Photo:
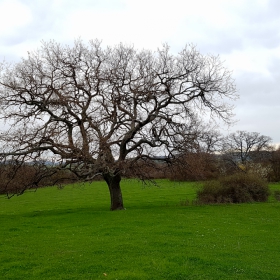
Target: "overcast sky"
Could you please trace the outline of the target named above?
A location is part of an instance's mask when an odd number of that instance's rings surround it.
[[[85,41],[96,38],[102,40],[105,45],[114,45],[120,42],[132,44],[137,48],[147,48],[155,50],[164,43],[168,43],[174,53],[178,52],[188,43],[194,43],[201,52],[220,55],[226,67],[232,71],[240,98],[235,104],[237,124],[229,129],[233,132],[239,130],[254,131],[272,137],[274,143],[280,143],[280,0],[127,0],[0,0],[0,61],[4,60],[16,62],[27,55],[27,51],[34,50],[40,46],[42,40],[54,39],[62,43],[72,43],[75,39],[80,38]]]

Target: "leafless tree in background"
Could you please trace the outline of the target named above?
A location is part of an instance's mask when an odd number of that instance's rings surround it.
[[[271,137],[262,135],[257,132],[238,131],[230,134],[224,138],[224,142],[222,151],[224,159],[229,162],[233,166],[238,169],[241,167],[242,168],[249,162],[261,162],[268,161],[268,156],[270,156],[270,145],[272,141]]]
[[[13,65],[2,64],[0,71],[0,114],[10,127],[0,135],[1,158],[2,162],[36,162],[51,158],[57,163],[53,166],[60,169],[69,169],[78,178],[91,181],[98,173],[102,175],[109,187],[111,199],[111,210],[123,209],[123,201],[120,186],[121,178],[131,166],[141,159],[166,158],[171,157],[185,147],[187,143],[191,145],[196,132],[195,123],[201,121],[204,115],[220,118],[228,124],[232,118],[232,107],[227,100],[236,98],[235,87],[230,73],[217,56],[200,54],[193,45],[188,45],[177,55],[172,55],[166,44],[156,52],[147,50],[137,51],[132,47],[121,45],[103,48],[99,41],[91,41],[88,45],[79,40],[72,47],[61,45],[53,41],[44,43],[39,50],[29,53],[27,58]]]

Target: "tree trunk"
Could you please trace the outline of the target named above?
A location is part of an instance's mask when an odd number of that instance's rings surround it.
[[[122,194],[120,186],[121,177],[119,174],[115,175],[107,174],[103,174],[103,177],[107,184],[110,192],[111,204],[111,208],[109,209],[113,211],[116,210],[124,210]]]

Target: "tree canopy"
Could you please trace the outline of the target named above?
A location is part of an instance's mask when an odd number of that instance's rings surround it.
[[[223,150],[226,156],[230,158],[234,161],[244,164],[248,161],[256,158],[261,157],[261,151],[269,150],[272,139],[271,137],[263,135],[257,132],[237,131],[228,135],[224,140]]]
[[[205,114],[213,118],[218,117],[228,124],[232,119],[232,106],[229,99],[236,99],[235,88],[230,72],[226,69],[218,56],[201,54],[193,45],[187,45],[176,55],[172,54],[168,46],[164,45],[156,51],[146,50],[137,50],[133,47],[120,44],[113,47],[102,47],[101,41],[95,40],[86,44],[79,40],[71,46],[65,46],[53,41],[43,43],[40,49],[28,53],[28,57],[15,64],[2,63],[0,67],[0,117],[8,123],[0,134],[1,162],[13,161],[17,163],[54,161],[56,169],[69,169],[79,180],[92,180],[96,174],[101,174],[109,186],[111,197],[111,210],[123,209],[123,205],[120,184],[121,176],[139,160],[171,157],[181,149],[192,143],[197,134],[199,124]]]

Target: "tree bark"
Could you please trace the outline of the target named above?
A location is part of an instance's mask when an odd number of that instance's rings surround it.
[[[110,192],[111,203],[111,207],[110,209],[111,211],[118,210],[124,210],[122,194],[120,186],[121,177],[119,174],[115,175],[107,174],[103,174],[103,177],[107,184]]]

